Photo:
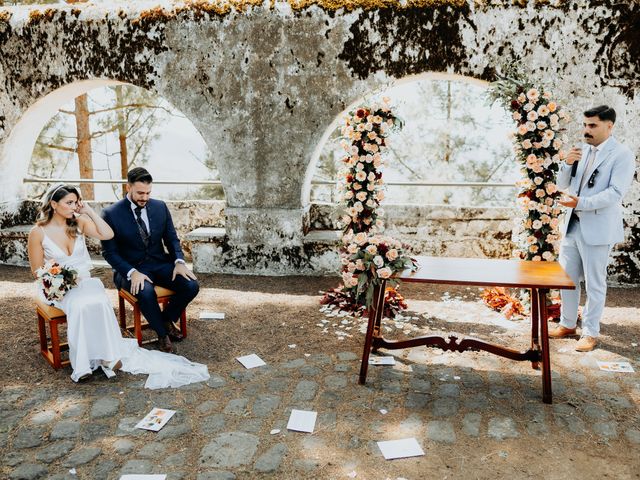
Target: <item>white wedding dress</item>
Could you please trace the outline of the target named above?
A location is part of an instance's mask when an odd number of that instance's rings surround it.
[[[158,351],[147,350],[139,347],[136,340],[123,338],[110,301],[100,279],[91,278],[90,271],[92,265],[83,235],[79,234],[76,238],[72,254],[68,255],[52,240],[43,231],[43,245],[45,260],[53,259],[60,264],[75,269],[78,273],[78,285],[67,292],[60,302],[47,301],[38,287],[39,296],[46,302],[64,311],[67,317],[67,333],[70,361],[73,371],[71,377],[74,381],[100,367],[104,369],[107,376],[113,376],[113,372],[103,365],[119,360],[123,363],[120,370],[134,374],[149,374],[144,387],[152,389],[175,387],[206,380],[210,377],[206,365],[192,362],[183,357]]]

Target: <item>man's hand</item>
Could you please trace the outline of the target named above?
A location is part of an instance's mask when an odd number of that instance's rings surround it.
[[[570,208],[574,208],[578,205],[579,197],[566,193],[565,193],[563,198],[562,198],[557,202],[560,204],[566,207]]]
[[[175,276],[180,275],[189,280],[193,279],[193,281],[197,279],[194,273],[190,270],[188,268],[184,263],[178,261],[175,265],[172,278],[172,282],[177,277]]]
[[[132,295],[137,295],[140,290],[141,292],[144,288],[144,282],[147,281],[153,283],[149,277],[141,272],[137,271],[132,272],[131,277],[131,287],[130,287]]]
[[[575,162],[580,160],[582,156],[582,150],[581,148],[573,147],[569,152],[565,161],[568,165],[573,165]]]

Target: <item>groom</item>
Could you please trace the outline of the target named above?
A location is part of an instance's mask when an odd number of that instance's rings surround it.
[[[102,254],[114,271],[114,282],[118,288],[126,289],[136,296],[141,312],[158,335],[160,351],[173,352],[172,341],[182,341],[182,336],[174,323],[188,304],[198,293],[199,285],[194,274],[186,266],[183,253],[168,208],[163,201],[151,199],[152,177],[146,169],[138,167],[128,172],[127,197],[104,209],[102,214],[104,219],[115,232],[114,239],[102,241]],[[167,288],[175,292],[170,301],[163,310],[160,309],[154,289],[154,284]]]

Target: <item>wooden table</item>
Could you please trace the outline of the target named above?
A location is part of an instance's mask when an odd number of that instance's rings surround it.
[[[552,403],[552,393],[548,333],[546,296],[550,289],[575,289],[575,285],[557,262],[538,262],[519,260],[425,257],[417,257],[418,270],[414,272],[407,270],[396,276],[404,282],[482,286],[497,286],[517,288],[528,288],[531,292],[531,347],[524,352],[471,338],[464,338],[459,343],[457,337],[424,336],[400,341],[388,341],[383,338],[381,332],[381,322],[384,309],[386,281],[375,289],[373,303],[370,309],[360,372],[359,383],[365,384],[370,352],[379,348],[392,349],[400,349],[421,346],[434,347],[452,351],[481,350],[517,361],[531,361],[533,369],[537,369],[542,362],[543,403]]]

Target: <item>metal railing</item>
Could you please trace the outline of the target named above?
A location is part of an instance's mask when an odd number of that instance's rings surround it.
[[[515,188],[514,183],[486,182],[384,182],[388,186],[421,187],[467,187],[480,188],[485,187],[508,188]],[[27,177],[23,179],[23,183],[56,183],[79,184],[127,184],[127,179],[66,179],[62,178],[50,179]],[[153,184],[166,185],[222,185],[221,180],[205,180],[191,181],[169,180],[154,180]],[[320,180],[312,180],[311,185],[336,185],[338,181]]]

